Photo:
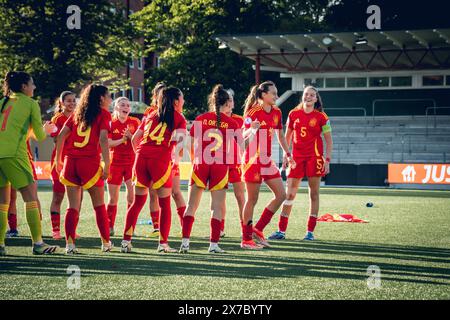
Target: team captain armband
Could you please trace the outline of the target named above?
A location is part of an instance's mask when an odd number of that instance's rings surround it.
[[[322,127],[322,133],[327,133],[332,131],[331,128],[330,121],[328,120],[326,124],[323,126]]]

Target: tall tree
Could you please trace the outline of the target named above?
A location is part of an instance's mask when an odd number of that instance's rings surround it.
[[[295,12],[290,12],[287,4],[281,5],[282,1],[260,0],[251,1],[245,0],[154,0],[141,11],[135,15],[134,19],[136,27],[145,34],[147,51],[158,52],[162,65],[157,69],[147,73],[148,84],[151,88],[157,81],[164,80],[168,83],[180,87],[186,95],[186,115],[189,117],[206,110],[206,96],[215,84],[220,83],[235,90],[238,104],[243,102],[249,89],[254,83],[254,74],[251,61],[229,50],[220,50],[214,36],[220,34],[255,33],[268,33],[280,30],[280,22],[294,14],[297,18],[298,25],[302,24],[302,16]],[[321,3],[323,0],[309,0],[305,2]],[[303,23],[312,26],[315,22]],[[295,3],[291,0],[284,0],[284,2]]]
[[[138,47],[133,40],[136,36],[133,26],[124,17],[121,9],[108,0],[99,0],[95,1],[85,0],[0,0],[0,74],[4,74],[9,70],[23,70],[29,72],[33,77],[37,86],[36,96],[43,98],[54,98],[62,91],[94,79],[111,79],[117,76],[116,69],[128,62]],[[81,29],[68,29],[67,21],[71,14],[66,12],[69,5],[77,5],[80,9]]]

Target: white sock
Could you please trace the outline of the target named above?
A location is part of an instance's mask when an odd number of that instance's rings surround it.
[[[189,246],[189,243],[190,239],[188,238],[182,238],[182,245],[185,246]]]

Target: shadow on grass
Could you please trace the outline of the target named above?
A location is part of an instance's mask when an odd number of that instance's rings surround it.
[[[331,242],[321,241],[314,242],[292,241],[288,240],[274,243],[274,247],[257,252],[241,251],[238,246],[239,238],[225,238],[220,244],[228,253],[220,255],[211,255],[206,252],[207,242],[201,238],[192,238],[191,243],[191,253],[186,255],[176,254],[156,254],[157,241],[140,239],[133,240],[134,252],[130,254],[122,254],[117,247],[112,253],[100,253],[100,242],[98,238],[85,237],[76,242],[81,254],[74,256],[59,254],[52,256],[14,256],[12,252],[6,257],[0,259],[0,274],[39,276],[67,276],[66,270],[69,265],[76,265],[80,267],[82,276],[86,277],[104,275],[153,276],[151,277],[176,275],[246,279],[262,279],[312,277],[355,280],[367,280],[367,267],[374,264],[380,267],[383,281],[395,281],[407,283],[423,284],[450,285],[450,269],[442,267],[424,266],[424,262],[450,263],[450,250],[422,247],[414,247],[394,245],[382,245],[335,241]],[[18,247],[30,248],[30,240],[26,238],[8,239],[8,245]],[[283,256],[282,251],[298,252],[297,257]],[[392,262],[392,258],[408,261],[408,265]],[[322,254],[335,254],[336,258],[331,257],[322,258]],[[178,239],[171,239],[174,246],[179,244]],[[413,265],[409,264],[415,260],[419,263]],[[120,240],[114,239],[116,246]],[[48,243],[56,243],[49,239]]]

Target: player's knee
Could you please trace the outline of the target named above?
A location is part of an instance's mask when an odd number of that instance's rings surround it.
[[[294,192],[288,192],[286,195],[286,200],[294,200],[296,195],[296,193]]]
[[[276,200],[281,203],[286,200],[286,193],[283,189],[282,191],[276,194]]]

